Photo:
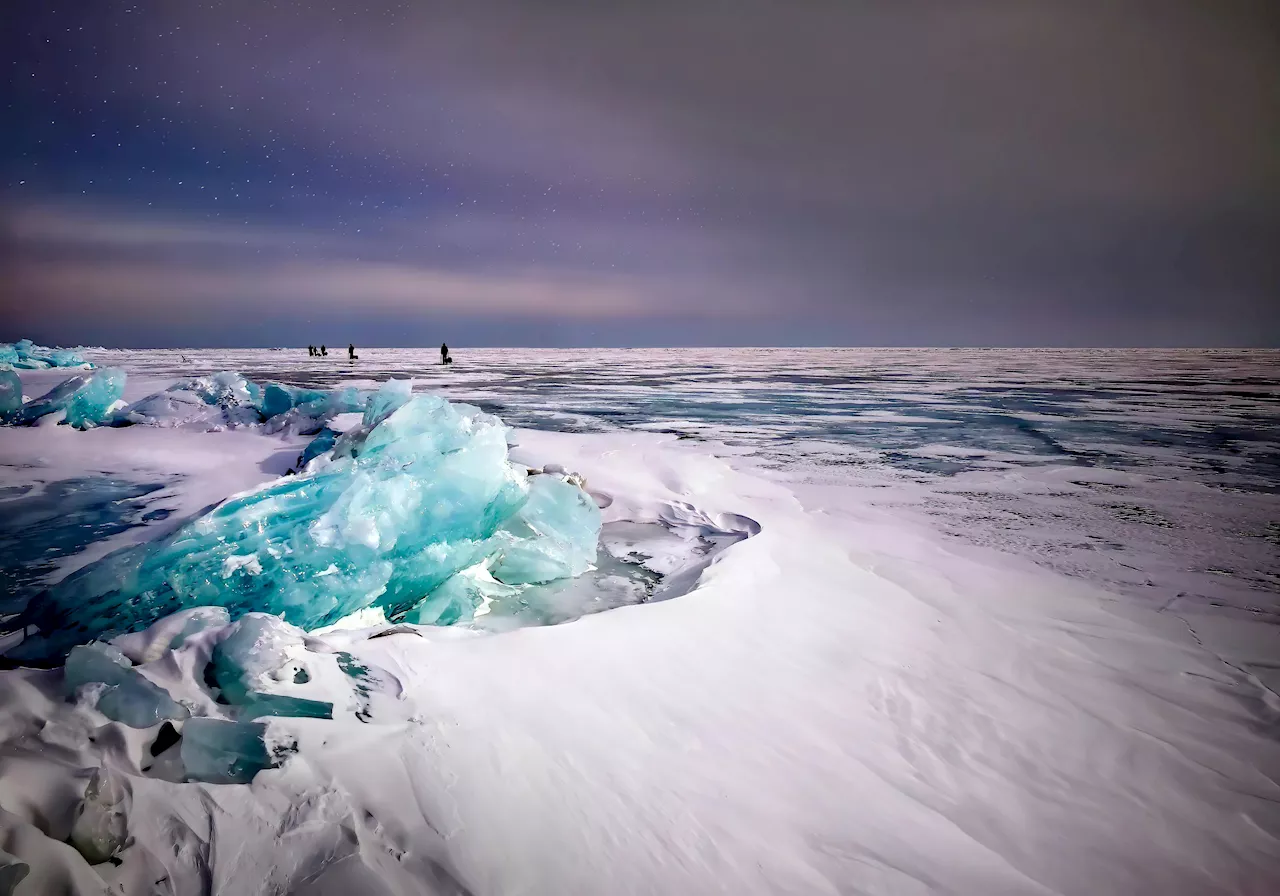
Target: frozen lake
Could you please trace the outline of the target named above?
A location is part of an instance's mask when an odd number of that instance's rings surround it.
[[[514,426],[565,432],[654,431],[712,443],[714,450],[789,482],[821,486],[858,487],[862,501],[928,518],[930,525],[961,539],[1012,553],[1184,616],[1213,640],[1234,618],[1274,623],[1280,649],[1280,350],[617,349],[597,350],[452,349],[457,364],[442,368],[437,349],[358,349],[359,361],[349,362],[342,346],[325,358],[309,358],[305,349],[89,352],[96,363],[125,365],[133,376],[162,380],[231,368],[252,380],[318,387],[396,377],[413,378],[418,388],[477,405]],[[1258,673],[1280,685],[1274,670],[1259,667]]]

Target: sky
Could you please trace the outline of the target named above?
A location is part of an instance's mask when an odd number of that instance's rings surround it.
[[[450,345],[460,346],[843,345],[1280,346],[1280,5],[1264,0],[810,0],[696,0],[342,3],[9,0],[0,46],[0,339],[113,346]]]

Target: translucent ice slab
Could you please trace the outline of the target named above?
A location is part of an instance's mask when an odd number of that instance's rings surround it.
[[[101,685],[95,700],[97,709],[109,718],[134,728],[148,728],[165,720],[179,720],[187,718],[189,711],[173,700],[165,690],[144,677],[132,667],[128,659],[117,649],[109,645],[96,642],[75,647],[69,652],[64,670],[64,688],[69,695],[74,695],[86,686]]]
[[[275,766],[276,760],[265,741],[267,729],[265,723],[228,721],[209,718],[192,718],[183,725],[179,756],[188,779],[211,783],[248,783],[260,771]]]

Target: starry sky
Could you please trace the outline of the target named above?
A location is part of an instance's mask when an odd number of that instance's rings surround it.
[[[115,346],[430,345],[615,346],[680,345],[1280,345],[1280,5],[1250,0],[795,0],[468,0],[460,2],[9,0],[0,34],[0,339]]]

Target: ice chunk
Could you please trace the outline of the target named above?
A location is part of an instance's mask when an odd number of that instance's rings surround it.
[[[180,756],[185,775],[192,780],[213,783],[249,783],[259,771],[275,766],[275,760],[265,741],[267,729],[265,723],[227,721],[209,718],[192,718],[183,725]]]
[[[0,370],[0,420],[17,412],[23,404],[22,395],[22,384],[18,375],[12,370]]]
[[[174,701],[166,691],[140,674],[120,651],[109,645],[97,642],[75,647],[69,652],[64,669],[64,687],[67,694],[72,696],[87,685],[106,685],[96,695],[96,708],[109,718],[134,728],[148,728],[166,719],[179,720],[187,718],[189,710]]]
[[[70,842],[90,864],[107,862],[123,848],[128,835],[127,816],[131,796],[120,776],[103,767],[94,770],[79,806],[70,836]]]
[[[249,405],[256,407],[262,398],[262,389],[235,371],[225,371],[214,374],[198,377],[170,388],[190,390],[207,404],[227,408]]]
[[[270,383],[262,388],[262,396],[258,408],[265,419],[285,414],[295,408],[306,408],[309,416],[317,416],[328,411],[328,393],[316,390],[291,387],[276,383]]]
[[[285,413],[294,407],[293,393],[287,387],[274,383],[269,383],[264,387],[262,399],[259,409],[265,418]]]
[[[110,418],[109,410],[123,393],[126,377],[124,371],[116,369],[101,369],[71,377],[56,386],[43,396],[28,402],[15,414],[16,422],[30,424],[42,417],[58,411],[66,411],[67,422],[80,428],[85,428],[105,422]]]
[[[265,717],[284,717],[333,719],[333,703],[284,695],[265,693],[254,693],[247,696],[239,706],[239,716],[244,719],[253,719]]]
[[[545,474],[532,478],[527,501],[512,520],[504,525],[505,545],[492,571],[495,578],[506,584],[531,584],[580,575],[593,566],[601,523],[600,512],[594,501],[576,485]]]
[[[333,448],[338,437],[338,433],[331,429],[325,427],[308,444],[299,459],[299,467],[304,467],[312,460],[329,451]]]
[[[66,407],[66,422],[79,429],[86,429],[110,421],[112,407],[123,395],[127,374],[122,370],[109,368],[96,371],[85,385],[72,395]]]
[[[406,612],[400,621],[416,624],[445,626],[469,622],[477,615],[477,611],[487,611],[489,604],[495,601],[509,601],[518,597],[520,589],[495,580],[482,563],[454,575],[422,601],[415,605]]]
[[[214,678],[225,699],[232,704],[244,703],[252,693],[262,692],[273,682],[292,681],[303,667],[291,661],[305,652],[303,631],[273,615],[255,612],[247,614],[234,624],[227,635],[214,649],[211,660]]]
[[[112,640],[112,644],[126,656],[138,663],[152,662],[165,654],[168,650],[180,648],[189,637],[203,631],[231,623],[227,609],[220,606],[205,606],[179,612],[162,618],[144,631],[121,636]]]

